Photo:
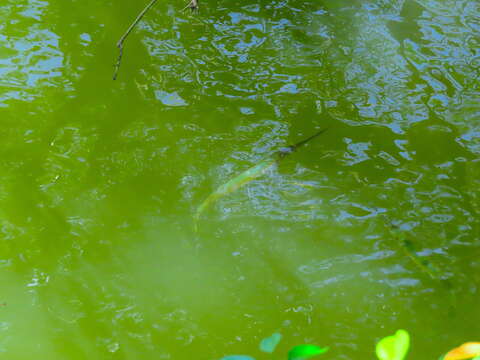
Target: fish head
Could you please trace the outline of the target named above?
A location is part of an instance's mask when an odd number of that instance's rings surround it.
[[[293,152],[295,150],[290,146],[288,147],[282,147],[277,151],[277,155],[279,159],[282,159]]]

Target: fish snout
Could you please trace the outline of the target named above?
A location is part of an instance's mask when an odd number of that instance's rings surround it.
[[[278,151],[277,153],[279,158],[281,159],[288,155],[292,153],[293,151],[292,147],[281,147]]]

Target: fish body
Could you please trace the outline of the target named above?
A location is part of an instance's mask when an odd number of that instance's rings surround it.
[[[218,199],[235,191],[246,184],[262,175],[282,159],[295,151],[300,147],[318,136],[328,129],[322,129],[310,137],[295,144],[279,150],[270,157],[261,161],[261,162],[248,169],[219,187],[204,200],[197,209],[194,215],[194,225],[196,231],[197,229],[197,225],[201,215],[208,207]]]
[[[258,164],[250,168],[231,180],[224,184],[219,187],[205,199],[199,207],[198,207],[194,216],[195,228],[197,228],[197,224],[200,217],[203,212],[214,202],[218,199],[235,191],[244,185],[258,177],[262,175],[269,169],[276,164],[277,160],[272,158],[264,160]]]

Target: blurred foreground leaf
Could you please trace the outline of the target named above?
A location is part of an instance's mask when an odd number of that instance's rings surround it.
[[[394,335],[385,337],[378,342],[376,348],[376,354],[379,360],[403,360],[405,357],[409,349],[410,341],[408,332],[404,330],[398,330]]]
[[[302,360],[310,358],[324,353],[328,351],[328,347],[321,348],[315,345],[305,344],[307,345],[300,345],[296,346],[289,351],[288,356],[288,360]]]
[[[460,360],[469,359],[480,356],[480,342],[467,342],[456,348],[452,350],[445,355],[444,360]]]
[[[281,340],[282,336],[282,335],[278,333],[274,333],[269,337],[263,339],[260,343],[260,350],[267,353],[272,353],[275,349]]]

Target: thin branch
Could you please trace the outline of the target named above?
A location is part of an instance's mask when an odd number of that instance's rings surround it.
[[[189,8],[190,8],[192,12],[194,11],[198,11],[199,6],[198,4],[198,0],[192,0],[181,10],[184,11]]]
[[[119,53],[116,64],[114,65],[115,67],[113,78],[113,80],[116,80],[121,63],[122,58],[123,54],[124,43],[128,36],[133,30],[138,23],[143,17],[158,0],[151,0],[151,1],[139,14],[127,30],[122,36],[119,40],[116,45],[119,50]]]

